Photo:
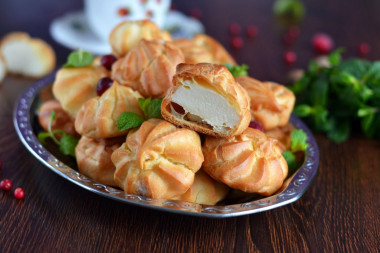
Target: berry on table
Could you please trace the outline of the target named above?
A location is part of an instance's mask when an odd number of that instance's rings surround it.
[[[25,197],[25,193],[23,189],[21,188],[16,188],[14,192],[14,195],[16,199],[23,199]]]
[[[363,42],[358,45],[358,53],[360,57],[364,57],[368,56],[369,52],[370,54],[371,48],[369,44]]]
[[[241,30],[241,28],[239,24],[237,23],[232,23],[231,25],[230,23],[229,29],[229,33],[234,36],[236,36],[240,34]]]
[[[237,50],[242,48],[244,46],[244,42],[242,38],[240,37],[235,37],[231,39],[231,46],[232,48]]]
[[[0,182],[0,186],[1,190],[6,191],[10,191],[12,188],[12,181],[8,179],[4,179]]]
[[[298,38],[300,32],[298,27],[297,26],[293,26],[291,27],[290,27],[287,33],[289,36],[295,39]]]
[[[101,59],[101,65],[107,69],[107,70],[111,70],[112,66],[117,59],[114,55],[110,54],[106,55],[104,55]]]
[[[246,36],[249,38],[255,38],[258,34],[258,28],[256,26],[252,25],[248,25],[246,28],[245,33],[246,31]]]
[[[264,132],[264,129],[262,124],[261,123],[261,122],[254,120],[255,121],[251,121],[249,125],[250,128],[256,129],[261,131]]]
[[[288,51],[284,53],[284,62],[289,65],[294,64],[297,58],[295,53],[292,51]]]
[[[99,79],[96,89],[98,97],[99,96],[101,96],[106,90],[112,86],[113,82],[113,80],[112,79],[108,77],[104,77],[104,78]]]
[[[334,44],[334,43],[332,39],[329,35],[321,33],[317,33],[319,34],[314,35],[312,39],[312,45],[315,52],[319,54],[326,54],[330,53],[333,48]]]
[[[298,37],[299,35],[299,31],[298,27],[294,27],[296,26],[289,28],[289,29],[285,34],[283,38],[283,40],[284,44],[289,46],[293,44]]]

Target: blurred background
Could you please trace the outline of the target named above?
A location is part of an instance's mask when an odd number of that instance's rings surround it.
[[[358,47],[360,43],[367,43],[370,47],[370,51],[366,57],[370,60],[380,59],[380,0],[347,0],[343,1],[311,0],[302,1],[306,13],[296,26],[300,33],[292,45],[287,45],[283,39],[289,27],[278,21],[275,17],[273,7],[275,0],[263,0],[194,0],[190,1],[172,0],[172,8],[189,16],[194,16],[202,22],[205,28],[205,32],[218,40],[230,51],[240,64],[245,63],[250,66],[249,73],[256,78],[263,80],[271,80],[283,83],[289,70],[293,68],[306,68],[309,60],[315,56],[311,43],[312,36],[317,33],[326,33],[332,37],[335,47],[345,47],[344,57],[348,58],[358,56]],[[61,16],[74,11],[83,10],[84,5],[83,1],[71,0],[64,1],[50,0],[0,0],[0,38],[11,31],[24,31],[35,37],[42,38],[52,45],[56,52],[59,64],[64,63],[70,50],[54,41],[49,32],[49,27],[51,22]],[[284,52],[292,50],[297,55],[297,60],[291,65],[284,63]],[[252,38],[246,37],[246,29],[249,25],[257,28],[257,35]],[[234,49],[231,45],[233,37],[239,37],[243,45],[239,45],[240,49]],[[230,29],[231,24],[237,24],[238,28],[232,36]],[[351,15],[355,12],[359,15]]]

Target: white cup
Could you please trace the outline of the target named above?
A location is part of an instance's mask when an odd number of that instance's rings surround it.
[[[136,20],[149,19],[156,23],[159,27],[163,28],[170,6],[171,0],[98,0],[85,0],[84,2],[86,19],[90,28],[98,37],[104,41],[108,41],[108,37],[113,28],[122,21],[129,20]]]

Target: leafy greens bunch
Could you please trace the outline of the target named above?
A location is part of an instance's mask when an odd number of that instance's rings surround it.
[[[315,61],[311,61],[308,69],[304,76],[290,88],[295,94],[297,98],[296,106],[293,112],[298,116],[304,119],[311,128],[316,131],[326,133],[329,138],[336,142],[342,142],[346,140],[354,129],[359,128],[367,138],[380,138],[380,61],[372,62],[359,59],[354,59],[343,61],[341,59],[342,48],[330,53],[328,57],[331,67],[319,67]]]

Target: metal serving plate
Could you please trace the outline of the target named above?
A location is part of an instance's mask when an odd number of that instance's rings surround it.
[[[15,108],[14,115],[14,125],[20,139],[29,151],[42,163],[57,174],[83,188],[99,195],[129,204],[152,209],[180,214],[212,218],[222,218],[239,216],[261,212],[276,208],[293,202],[300,198],[310,184],[317,171],[319,160],[319,153],[317,144],[311,132],[301,120],[292,114],[290,121],[295,127],[304,130],[308,136],[308,146],[304,163],[294,175],[286,181],[284,189],[276,194],[269,197],[261,197],[255,196],[240,203],[234,202],[223,205],[211,206],[192,203],[181,201],[177,201],[162,199],[153,199],[126,193],[122,190],[98,183],[79,173],[75,168],[75,161],[68,162],[54,149],[45,147],[37,140],[36,115],[40,101],[40,91],[51,85],[55,77],[55,73],[52,74],[30,86],[23,94],[20,98]],[[72,164],[71,167],[67,164]]]

